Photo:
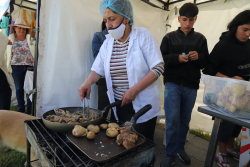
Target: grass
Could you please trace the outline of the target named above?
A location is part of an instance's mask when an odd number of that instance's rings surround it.
[[[18,111],[18,106],[11,106],[10,109],[12,111]]]
[[[189,131],[190,133],[195,135],[196,136],[208,141],[210,141],[211,135],[210,133],[207,133],[200,129],[190,129]],[[239,144],[235,138],[235,142],[234,147],[238,150],[240,150],[241,147],[240,142]]]
[[[210,141],[211,135],[212,134],[206,133],[200,129],[190,129],[189,131],[190,133],[195,135],[196,136],[208,141]]]
[[[23,167],[26,160],[26,155],[22,153],[9,148],[4,148],[3,151],[0,156],[0,166],[3,167]],[[18,107],[16,106],[11,106],[10,110],[15,111],[19,110],[18,109]]]
[[[0,158],[0,166],[3,167],[23,167],[26,160],[26,155],[20,152],[13,150],[9,148],[4,148],[4,150],[1,155]]]

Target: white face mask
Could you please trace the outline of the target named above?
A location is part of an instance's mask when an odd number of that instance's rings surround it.
[[[120,25],[115,28],[112,28],[108,30],[108,31],[111,36],[112,37],[117,40],[123,37],[126,27],[123,23],[122,25],[122,23],[124,19],[124,17]]]

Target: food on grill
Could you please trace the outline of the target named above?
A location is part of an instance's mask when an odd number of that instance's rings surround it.
[[[125,131],[130,131],[131,129],[131,127],[120,127],[119,129],[120,133],[127,132]]]
[[[109,123],[108,126],[108,128],[119,128],[119,125],[115,123]]]
[[[101,123],[100,128],[106,130],[108,127],[108,125],[106,124],[102,124]]]
[[[72,134],[77,137],[85,136],[87,132],[87,130],[83,127],[79,125],[75,125],[74,129],[72,130]]]
[[[95,133],[91,131],[90,130],[87,134],[87,138],[90,139],[94,139],[95,137]]]
[[[122,144],[127,150],[134,147],[135,145],[135,144],[126,139],[124,139]]]
[[[106,135],[109,137],[116,137],[118,135],[118,131],[117,128],[108,128],[106,131]]]
[[[89,124],[87,128],[90,132],[91,131],[95,133],[99,133],[100,129],[99,126],[91,124],[90,125]]]
[[[119,145],[123,145],[126,149],[129,149],[135,146],[135,142],[136,143],[138,139],[138,135],[136,133],[129,131],[124,131],[120,133],[117,137],[116,143]]]
[[[93,121],[99,118],[99,115],[97,115],[93,113],[88,116],[81,111],[73,112],[75,113],[70,113],[69,111],[65,111],[61,109],[54,109],[54,110],[56,114],[54,115],[48,115],[45,119],[51,122],[66,123],[70,124],[71,123],[85,123],[83,122]]]

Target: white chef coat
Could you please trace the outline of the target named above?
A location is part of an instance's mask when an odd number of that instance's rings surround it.
[[[161,62],[163,62],[162,56],[159,45],[156,39],[147,29],[139,27],[133,26],[130,35],[130,37],[127,58],[126,59],[126,65],[129,84],[130,88],[138,82],[147,75],[152,68]],[[114,40],[108,33],[106,39],[101,47],[99,52],[92,66],[91,70],[102,76],[105,76],[107,85],[107,92],[109,99],[110,103],[115,102],[113,89],[112,88],[112,83],[110,71],[110,61],[113,48]],[[132,102],[135,112],[137,112],[143,107],[148,104],[152,104],[152,109],[151,109],[137,120],[137,123],[145,122],[159,115],[160,111],[160,90],[158,86],[158,81],[156,81],[138,94],[133,102]],[[116,113],[116,108],[114,107],[113,109],[115,117],[118,120]]]

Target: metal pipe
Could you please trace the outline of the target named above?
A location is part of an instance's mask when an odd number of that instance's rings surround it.
[[[28,167],[32,166],[30,164],[30,150],[31,146],[28,140],[29,139],[26,139],[27,147],[27,152],[26,159],[26,163],[27,167]]]
[[[170,2],[169,5],[177,3],[182,1],[186,1],[184,0],[177,0],[179,1]]]
[[[36,5],[37,3],[32,1],[26,0],[22,0],[28,3],[31,3]]]
[[[218,0],[208,0],[210,1],[200,2],[202,3],[198,3],[195,5],[199,5],[211,2],[216,1]]]
[[[29,7],[23,6],[22,6],[18,4],[13,3],[15,4],[13,5],[16,5],[20,7],[21,8],[29,9],[30,10],[35,11],[37,10]]]
[[[167,10],[166,9],[158,6],[152,3],[147,0],[140,0],[148,4],[153,7],[158,8],[163,10]]]
[[[36,24],[36,28],[38,28],[38,31],[36,33],[36,45],[35,50],[34,67],[33,84],[33,90],[36,89],[37,89],[37,69],[39,53],[38,47],[39,43],[39,33],[40,21],[39,16],[40,18],[40,12],[41,0],[37,0],[37,5],[36,18],[37,22]],[[37,91],[32,97],[32,110],[31,115],[35,116],[36,114],[36,107]]]

